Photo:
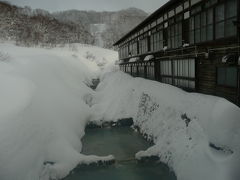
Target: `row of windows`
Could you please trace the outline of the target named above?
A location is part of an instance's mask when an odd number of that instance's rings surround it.
[[[218,5],[214,8],[211,8],[198,14],[191,17],[190,20],[190,44],[197,43],[212,40],[213,40],[214,35],[215,34],[215,40],[216,39],[218,39],[226,37],[230,37],[236,35],[237,31],[236,27],[234,26],[233,21],[235,21],[237,17],[237,0],[228,0],[224,2],[226,3],[222,3]],[[214,12],[215,14],[215,21],[214,18]],[[214,33],[214,26],[215,28],[215,33]]]
[[[217,0],[208,0],[205,4],[205,6],[198,6],[191,10],[191,16],[189,11],[185,12],[184,11],[162,23],[155,28],[141,36],[135,38],[134,43],[126,44],[120,47],[120,59],[141,54],[163,50],[166,46],[168,49],[181,47],[185,44],[192,44],[210,41],[217,39],[225,38],[235,36],[237,33],[237,29],[233,23],[237,18],[237,0],[226,0],[221,3],[216,5]]]
[[[139,31],[124,41],[121,45],[121,46],[127,42],[133,39],[141,34],[145,33],[151,29],[152,28],[153,28],[167,20],[173,18],[175,16],[179,15],[179,14],[189,10],[190,6],[192,6],[200,2],[202,0],[185,0],[185,1],[173,9],[169,10],[170,11],[163,13],[165,14],[161,14],[161,16],[157,19],[150,23]],[[209,0],[205,3],[206,5],[206,7],[210,7],[211,5],[215,4],[217,0]],[[189,14],[189,12],[185,14]]]
[[[184,88],[191,89],[195,89],[195,59],[185,59],[179,60],[175,59],[177,60],[172,60],[162,61],[159,63],[160,69],[159,67],[160,71],[159,74],[161,78],[161,82],[165,83],[170,84]],[[141,77],[155,80],[155,63],[153,62],[147,62],[149,63],[130,64],[124,65],[120,65],[120,69],[125,72],[132,75],[133,76]]]
[[[193,59],[185,59],[183,60],[174,60],[164,61],[160,62],[160,70],[161,82],[168,84],[174,85],[180,87],[190,89],[195,89],[195,60]],[[137,77],[141,77],[150,79],[155,80],[155,67],[154,61],[150,63],[121,65],[120,70],[132,75],[132,76]],[[224,66],[222,67],[218,67],[217,70],[217,82],[216,80],[217,85],[223,86],[232,87],[236,88],[238,85],[238,71],[237,67],[231,66]]]
[[[137,77],[141,77],[151,79],[153,79],[154,81],[155,77],[155,70],[154,63],[152,62],[147,62],[149,63],[136,64],[120,65],[120,70],[132,75],[132,76]]]

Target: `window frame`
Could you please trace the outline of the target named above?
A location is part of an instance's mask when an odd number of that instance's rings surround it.
[[[239,68],[237,66],[231,65],[233,66],[227,65],[220,65],[216,67],[216,85],[219,87],[233,88],[237,89],[238,87],[238,83],[239,79],[238,70]],[[219,78],[218,80],[219,76],[219,68],[223,68],[225,69],[225,79],[224,79],[226,83],[227,78],[227,74],[226,73],[227,73],[226,69],[230,68],[234,68],[236,71],[236,81],[235,83],[237,84],[233,85],[228,84],[224,83],[226,84],[220,84],[219,82]]]

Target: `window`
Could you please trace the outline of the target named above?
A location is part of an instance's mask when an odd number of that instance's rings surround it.
[[[216,37],[217,39],[220,38],[224,37],[224,4],[220,4],[222,5],[218,5],[215,10],[216,16],[215,15],[216,19],[215,17],[216,25],[216,29],[215,34],[216,32]]]
[[[168,47],[171,48],[177,48],[182,46],[182,23],[181,19],[182,21],[182,16],[178,16],[177,18],[176,16],[176,21],[178,20],[179,22],[174,22],[174,18],[171,22],[169,20],[170,27],[169,25],[168,32]]]
[[[168,14],[169,18],[174,16],[175,14],[174,10],[171,10],[171,12],[170,10]]]
[[[155,79],[155,75],[154,62],[149,62],[146,64],[147,72],[147,78],[150,79],[154,80]]]
[[[146,34],[140,38],[139,45],[139,52],[140,54],[144,54],[144,53],[148,52],[148,41],[147,34]]]
[[[163,17],[161,17],[157,20],[157,24],[159,24],[163,22]]]
[[[160,69],[161,81],[164,83],[171,84],[180,87],[188,89],[195,89],[195,59],[175,59],[173,60],[161,61],[160,64]]]
[[[129,46],[129,55],[134,56],[138,54],[137,49],[137,41],[135,40],[132,42],[131,43]]]
[[[144,63],[140,63],[142,64],[138,64],[138,76],[141,77],[145,78],[145,67]]]
[[[137,65],[138,64],[133,64],[132,67],[132,75],[133,77],[137,77],[138,76]]]
[[[168,18],[168,14],[166,12],[164,15],[164,20],[167,20]]]
[[[208,41],[213,40],[213,9],[209,9],[207,10],[202,12],[190,18],[190,44],[198,43]]]
[[[215,10],[215,29],[216,39],[233,36],[237,34],[237,30],[233,23],[237,18],[237,0],[226,0],[225,3],[218,5]]]
[[[184,9],[190,8],[189,7],[189,1],[185,1],[184,4]]]
[[[176,10],[176,14],[177,14],[183,11],[183,6],[181,5],[177,7],[176,6],[175,12]]]
[[[208,8],[217,3],[219,1],[217,0],[209,0],[205,3],[205,7]]]
[[[151,51],[158,51],[163,49],[163,30],[160,30],[160,31],[152,33],[150,40],[151,44]]]
[[[207,40],[210,41],[208,40],[213,40],[213,9],[209,9],[206,11],[207,19],[207,24],[206,28],[207,32]]]
[[[164,28],[167,28],[168,26],[168,22],[165,22],[164,24]]]
[[[183,59],[179,60],[174,60],[173,63],[174,71],[173,76],[174,74],[174,82],[175,86],[181,87],[189,89],[195,89],[195,59]]]
[[[131,66],[132,65],[129,64],[125,65],[125,72],[131,75]]]
[[[169,61],[161,61],[160,63],[161,71],[161,75],[164,76],[172,76],[172,61],[168,60]]]
[[[123,59],[128,57],[129,55],[128,49],[128,45],[126,44],[121,47],[120,48],[119,53],[120,59]]]
[[[184,13],[184,19],[188,19],[190,16],[190,12],[188,11]]]
[[[233,36],[237,34],[237,30],[233,23],[233,21],[237,20],[237,4],[236,0],[228,0],[226,3],[226,14],[225,31],[225,36]]]
[[[155,27],[156,25],[156,21],[155,21],[151,23],[151,27]]]
[[[196,4],[202,0],[191,0],[191,6],[195,4]]]
[[[237,68],[235,67],[218,67],[217,70],[217,84],[220,85],[233,87],[237,87]]]

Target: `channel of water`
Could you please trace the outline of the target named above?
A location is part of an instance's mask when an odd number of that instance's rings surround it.
[[[81,166],[77,168],[67,177],[63,180],[129,180],[176,180],[175,174],[169,169],[167,165],[160,163],[149,162],[147,163],[138,163],[135,159],[135,154],[141,150],[145,150],[151,146],[152,144],[144,139],[140,134],[129,127],[116,127],[114,128],[106,128],[86,129],[86,134],[82,140],[83,145],[82,154],[103,156],[110,155],[114,155],[116,161],[113,165],[105,166]]]

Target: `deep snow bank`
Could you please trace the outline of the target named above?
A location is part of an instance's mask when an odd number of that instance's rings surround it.
[[[100,159],[108,160],[114,158],[111,156],[106,157],[86,156],[79,153],[82,147],[80,140],[84,133],[85,124],[91,113],[91,109],[86,103],[86,97],[94,93],[87,85],[91,83],[91,79],[97,77],[100,72],[99,63],[104,62],[104,66],[108,65],[113,60],[117,58],[117,53],[115,52],[93,47],[88,47],[76,44],[69,47],[64,47],[46,50],[47,49],[17,47],[10,44],[0,44],[0,180],[40,180],[52,178],[53,179],[66,176],[78,163],[89,163]]]
[[[143,156],[158,155],[160,159],[174,169],[179,180],[239,180],[240,156],[240,109],[229,102],[221,98],[193,93],[188,93],[172,86],[138,78],[133,78],[121,72],[106,74],[99,85],[94,100],[93,113],[91,120],[100,121],[119,120],[117,119],[133,117],[135,124],[141,128],[141,132],[148,135],[149,138],[153,139],[156,145],[150,148],[146,151],[137,153],[135,157],[140,158]]]

